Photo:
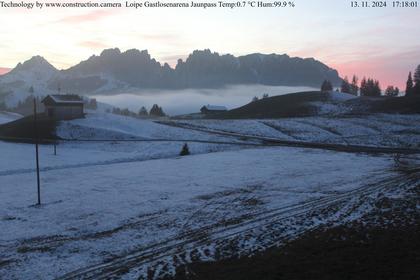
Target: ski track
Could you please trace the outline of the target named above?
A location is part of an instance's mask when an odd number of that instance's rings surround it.
[[[399,176],[387,178],[347,192],[309,200],[305,202],[251,214],[251,219],[234,225],[223,227],[211,225],[200,228],[199,231],[187,232],[167,240],[128,254],[120,257],[110,262],[100,264],[77,270],[56,279],[109,279],[115,277],[119,277],[130,269],[151,265],[166,258],[185,253],[187,248],[200,248],[200,246],[209,246],[216,243],[219,246],[233,238],[239,238],[249,232],[255,237],[256,230],[275,226],[283,221],[304,216],[313,212],[327,208],[350,200],[356,197],[362,198],[391,188],[395,188],[397,185],[402,186],[412,184],[411,180],[407,180],[404,174]],[[264,235],[276,234],[273,232],[266,232],[259,230],[263,233],[262,240]],[[277,243],[279,240],[272,240],[272,243]]]

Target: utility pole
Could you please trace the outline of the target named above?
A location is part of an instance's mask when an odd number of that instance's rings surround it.
[[[40,180],[39,161],[39,141],[38,137],[37,118],[36,99],[35,97],[34,99],[34,131],[35,137],[36,157],[36,162],[37,182],[37,192],[38,198],[37,205],[41,205],[40,185]]]

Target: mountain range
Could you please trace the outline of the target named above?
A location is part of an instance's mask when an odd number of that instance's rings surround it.
[[[138,89],[174,89],[197,88],[215,88],[237,84],[258,84],[276,86],[308,86],[318,88],[323,80],[327,79],[337,86],[341,81],[337,71],[312,58],[301,58],[275,54],[261,54],[257,53],[236,57],[229,54],[223,55],[207,50],[196,50],[187,57],[185,61],[179,59],[175,67],[170,67],[167,63],[163,65],[150,56],[147,50],[140,51],[135,49],[122,52],[117,48],[104,50],[99,56],[94,55],[67,70],[58,70],[42,57],[36,56],[18,65],[7,74],[0,76],[0,93],[25,92],[32,86],[36,92],[43,92],[43,95],[56,92],[60,87],[61,91],[87,95],[101,93],[116,93],[127,90]]]

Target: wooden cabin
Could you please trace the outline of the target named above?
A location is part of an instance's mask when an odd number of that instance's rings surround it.
[[[227,108],[223,106],[209,105],[205,105],[200,109],[201,113],[206,114],[210,114],[219,113],[227,111]]]
[[[84,103],[82,98],[76,95],[49,95],[43,99],[42,102],[45,108],[45,115],[50,118],[58,120],[66,120],[80,118],[84,117]]]

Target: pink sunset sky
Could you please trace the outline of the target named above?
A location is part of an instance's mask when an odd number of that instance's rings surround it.
[[[395,85],[403,89],[409,71],[413,71],[420,61],[420,26],[416,23],[420,9],[398,9],[390,7],[378,9],[349,8],[349,1],[326,0],[310,1],[296,0],[296,8],[282,9],[226,9],[222,8],[212,9],[189,8],[185,9],[156,8],[142,9],[118,8],[98,9],[92,8],[40,9],[12,9],[0,8],[0,30],[2,37],[0,44],[0,74],[5,73],[19,62],[24,61],[35,55],[41,55],[59,69],[64,69],[76,64],[94,54],[99,54],[103,49],[117,47],[123,50],[134,48],[141,49],[148,49],[150,54],[161,63],[166,62],[174,66],[178,58],[184,58],[195,49],[204,49],[209,48],[222,54],[229,53],[236,55],[242,55],[256,52],[286,54],[303,57],[313,57],[338,70],[341,77],[356,75],[360,77],[366,76],[379,79],[383,88],[389,85]]]

